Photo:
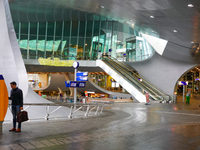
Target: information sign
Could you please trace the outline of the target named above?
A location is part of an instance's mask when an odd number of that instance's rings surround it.
[[[77,76],[88,76],[88,72],[77,72]]]
[[[86,82],[78,82],[77,87],[82,88],[84,88],[86,84]]]
[[[76,80],[79,81],[88,81],[88,76],[77,76]]]
[[[75,87],[73,88],[77,87],[77,82],[75,81],[70,81],[70,87]]]
[[[86,82],[82,82],[72,81],[65,81],[66,88],[67,87],[76,88],[76,87],[80,88],[84,88],[86,84]]]

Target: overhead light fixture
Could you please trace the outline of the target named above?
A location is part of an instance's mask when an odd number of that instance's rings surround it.
[[[104,6],[101,6],[101,8],[104,8]]]
[[[195,6],[192,4],[188,4],[188,7],[192,7],[191,8]]]
[[[177,32],[177,30],[173,30],[173,32]]]
[[[191,43],[194,43],[192,40]]]
[[[150,18],[154,18],[154,16],[150,16]]]

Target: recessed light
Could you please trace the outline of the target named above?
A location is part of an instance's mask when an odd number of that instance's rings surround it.
[[[150,18],[154,18],[154,16],[150,16]]]
[[[177,30],[173,30],[173,32],[177,32]]]
[[[191,43],[194,43],[192,40]]]
[[[192,7],[191,8],[195,6],[192,4],[188,4],[188,7]]]
[[[104,6],[101,6],[101,8],[104,8]]]

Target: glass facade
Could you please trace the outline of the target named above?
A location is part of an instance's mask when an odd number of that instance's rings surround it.
[[[53,58],[58,58],[62,60],[96,60],[102,54],[108,54],[120,61],[132,61],[143,60],[147,58],[151,55],[153,51],[146,41],[141,37],[137,37],[136,43],[127,43],[127,39],[131,37],[136,37],[137,33],[134,29],[124,24],[115,21],[111,21],[103,17],[95,15],[87,15],[88,20],[82,20],[78,18],[72,20],[59,22],[58,21],[52,22],[30,22],[26,23],[22,22],[14,23],[15,30],[22,55],[23,59]]]

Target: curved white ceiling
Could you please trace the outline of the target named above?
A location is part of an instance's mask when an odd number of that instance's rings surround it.
[[[169,41],[163,54],[163,56],[168,58],[175,59],[170,56],[171,51],[177,60],[183,61],[187,61],[192,62],[190,51],[192,45],[191,40],[195,43],[200,43],[200,0],[193,0],[189,2],[188,0],[122,0],[69,0],[33,0],[29,1],[25,0],[16,0],[12,2],[10,3],[11,10],[14,22],[17,21],[33,21],[35,17],[37,21],[38,20],[44,20],[54,21],[65,20],[69,14],[72,14],[72,19],[79,19],[83,20],[87,14],[87,12],[103,16],[105,16],[109,19],[118,21],[133,26],[137,30],[143,33],[151,35],[158,35],[160,38]],[[193,8],[187,7],[190,2],[195,6]],[[85,14],[83,14],[77,11],[81,11]],[[178,32],[174,32],[175,29]],[[103,8],[100,6],[104,6]]]

